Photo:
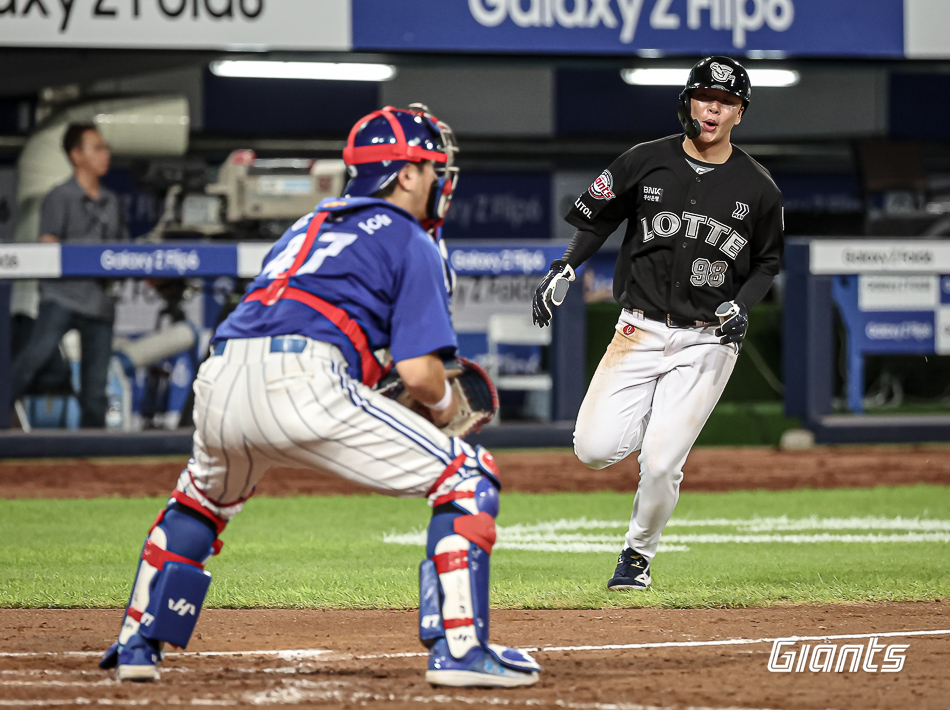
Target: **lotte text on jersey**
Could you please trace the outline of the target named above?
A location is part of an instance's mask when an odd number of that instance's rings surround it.
[[[575,227],[606,238],[627,218],[628,225],[614,273],[614,298],[627,309],[664,314],[691,321],[713,322],[717,305],[733,299],[754,270],[774,277],[779,271],[784,246],[782,196],[767,170],[734,145],[730,158],[723,164],[702,163],[686,155],[682,134],[635,146],[615,160],[575,202],[565,219]]]

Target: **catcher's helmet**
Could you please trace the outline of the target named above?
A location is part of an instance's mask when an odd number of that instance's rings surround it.
[[[438,221],[443,219],[447,210],[457,181],[458,169],[453,166],[454,154],[458,149],[452,129],[434,116],[421,104],[411,104],[408,109],[400,109],[389,106],[363,117],[352,127],[343,154],[349,179],[342,196],[371,196],[388,186],[407,162],[433,161],[439,179],[433,187],[428,206],[429,218]]]
[[[723,56],[710,56],[699,61],[691,70],[684,89],[679,96],[678,117],[685,130],[687,137],[693,139],[701,134],[701,125],[691,116],[690,95],[692,90],[700,88],[721,90],[740,98],[744,109],[748,107],[751,97],[751,84],[748,73],[743,66],[733,59]]]

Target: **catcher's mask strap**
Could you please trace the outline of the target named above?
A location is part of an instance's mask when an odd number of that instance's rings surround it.
[[[354,125],[349,134],[346,146],[343,151],[344,162],[348,165],[405,160],[416,162],[429,159],[439,163],[448,162],[448,154],[440,152],[426,150],[418,146],[408,144],[402,127],[394,114],[395,110],[419,115],[423,112],[399,109],[388,105],[383,109],[372,112]],[[359,129],[369,121],[381,115],[388,121],[396,139],[396,143],[386,143],[367,146],[355,146],[354,141]]]
[[[328,214],[327,212],[317,212],[308,228],[306,238],[291,268],[276,277],[270,285],[251,292],[244,298],[245,302],[257,301],[266,306],[271,306],[283,299],[294,300],[315,310],[326,318],[338,328],[350,342],[359,355],[361,366],[361,381],[372,388],[384,375],[385,371],[373,354],[366,335],[358,323],[342,309],[305,290],[289,287],[289,280],[305,261],[313,246],[319,231]]]

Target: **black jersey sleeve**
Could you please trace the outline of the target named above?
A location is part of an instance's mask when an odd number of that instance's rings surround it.
[[[756,221],[751,241],[752,252],[750,265],[752,270],[758,270],[773,276],[778,274],[782,265],[782,260],[784,252],[784,216],[782,195],[773,184],[774,190],[765,194],[760,215]]]
[[[575,233],[571,241],[564,254],[563,259],[568,262],[571,267],[576,269],[601,248],[607,239],[607,236],[601,236],[586,230],[578,229]]]
[[[774,276],[758,270],[753,270],[741,287],[735,299],[738,302],[743,304],[748,309],[758,304],[765,296],[771,287]]]
[[[580,230],[593,233],[599,236],[606,237],[613,233],[623,221],[629,217],[636,208],[635,195],[632,191],[643,173],[645,152],[642,144],[632,148],[620,156],[594,180],[590,187],[577,198],[565,218],[568,223]]]
[[[762,212],[755,224],[751,242],[751,269],[748,277],[742,285],[735,299],[748,307],[755,305],[764,297],[771,285],[772,281],[781,268],[784,251],[784,222],[783,203],[781,194],[770,180],[773,189],[764,196]]]

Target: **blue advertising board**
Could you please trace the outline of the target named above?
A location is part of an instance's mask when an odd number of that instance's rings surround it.
[[[209,276],[235,274],[237,270],[237,249],[234,244],[206,245],[183,242],[175,243],[168,242],[160,244],[61,245],[62,276],[92,276],[110,278],[123,278],[132,276],[177,277]]]
[[[832,280],[832,296],[847,331],[846,347],[848,364],[847,377],[848,405],[853,412],[863,412],[864,372],[864,357],[870,355],[926,355],[945,352],[946,346],[944,330],[948,310],[941,305],[947,302],[946,288],[950,282],[948,275],[922,274],[853,274],[834,276]]]
[[[743,53],[755,50],[777,52],[794,56],[857,56],[902,57],[904,53],[904,4],[902,0],[838,0],[829,3],[812,0],[399,0],[352,0],[354,50],[539,53],[550,54],[632,54],[642,49],[667,54]]]
[[[564,245],[538,247],[465,245],[449,247],[449,262],[459,276],[543,275],[547,273],[551,262],[561,258],[564,252]]]
[[[551,235],[551,173],[542,171],[510,172],[479,172],[466,170],[460,178],[445,220],[444,236],[448,239],[549,239]]]

